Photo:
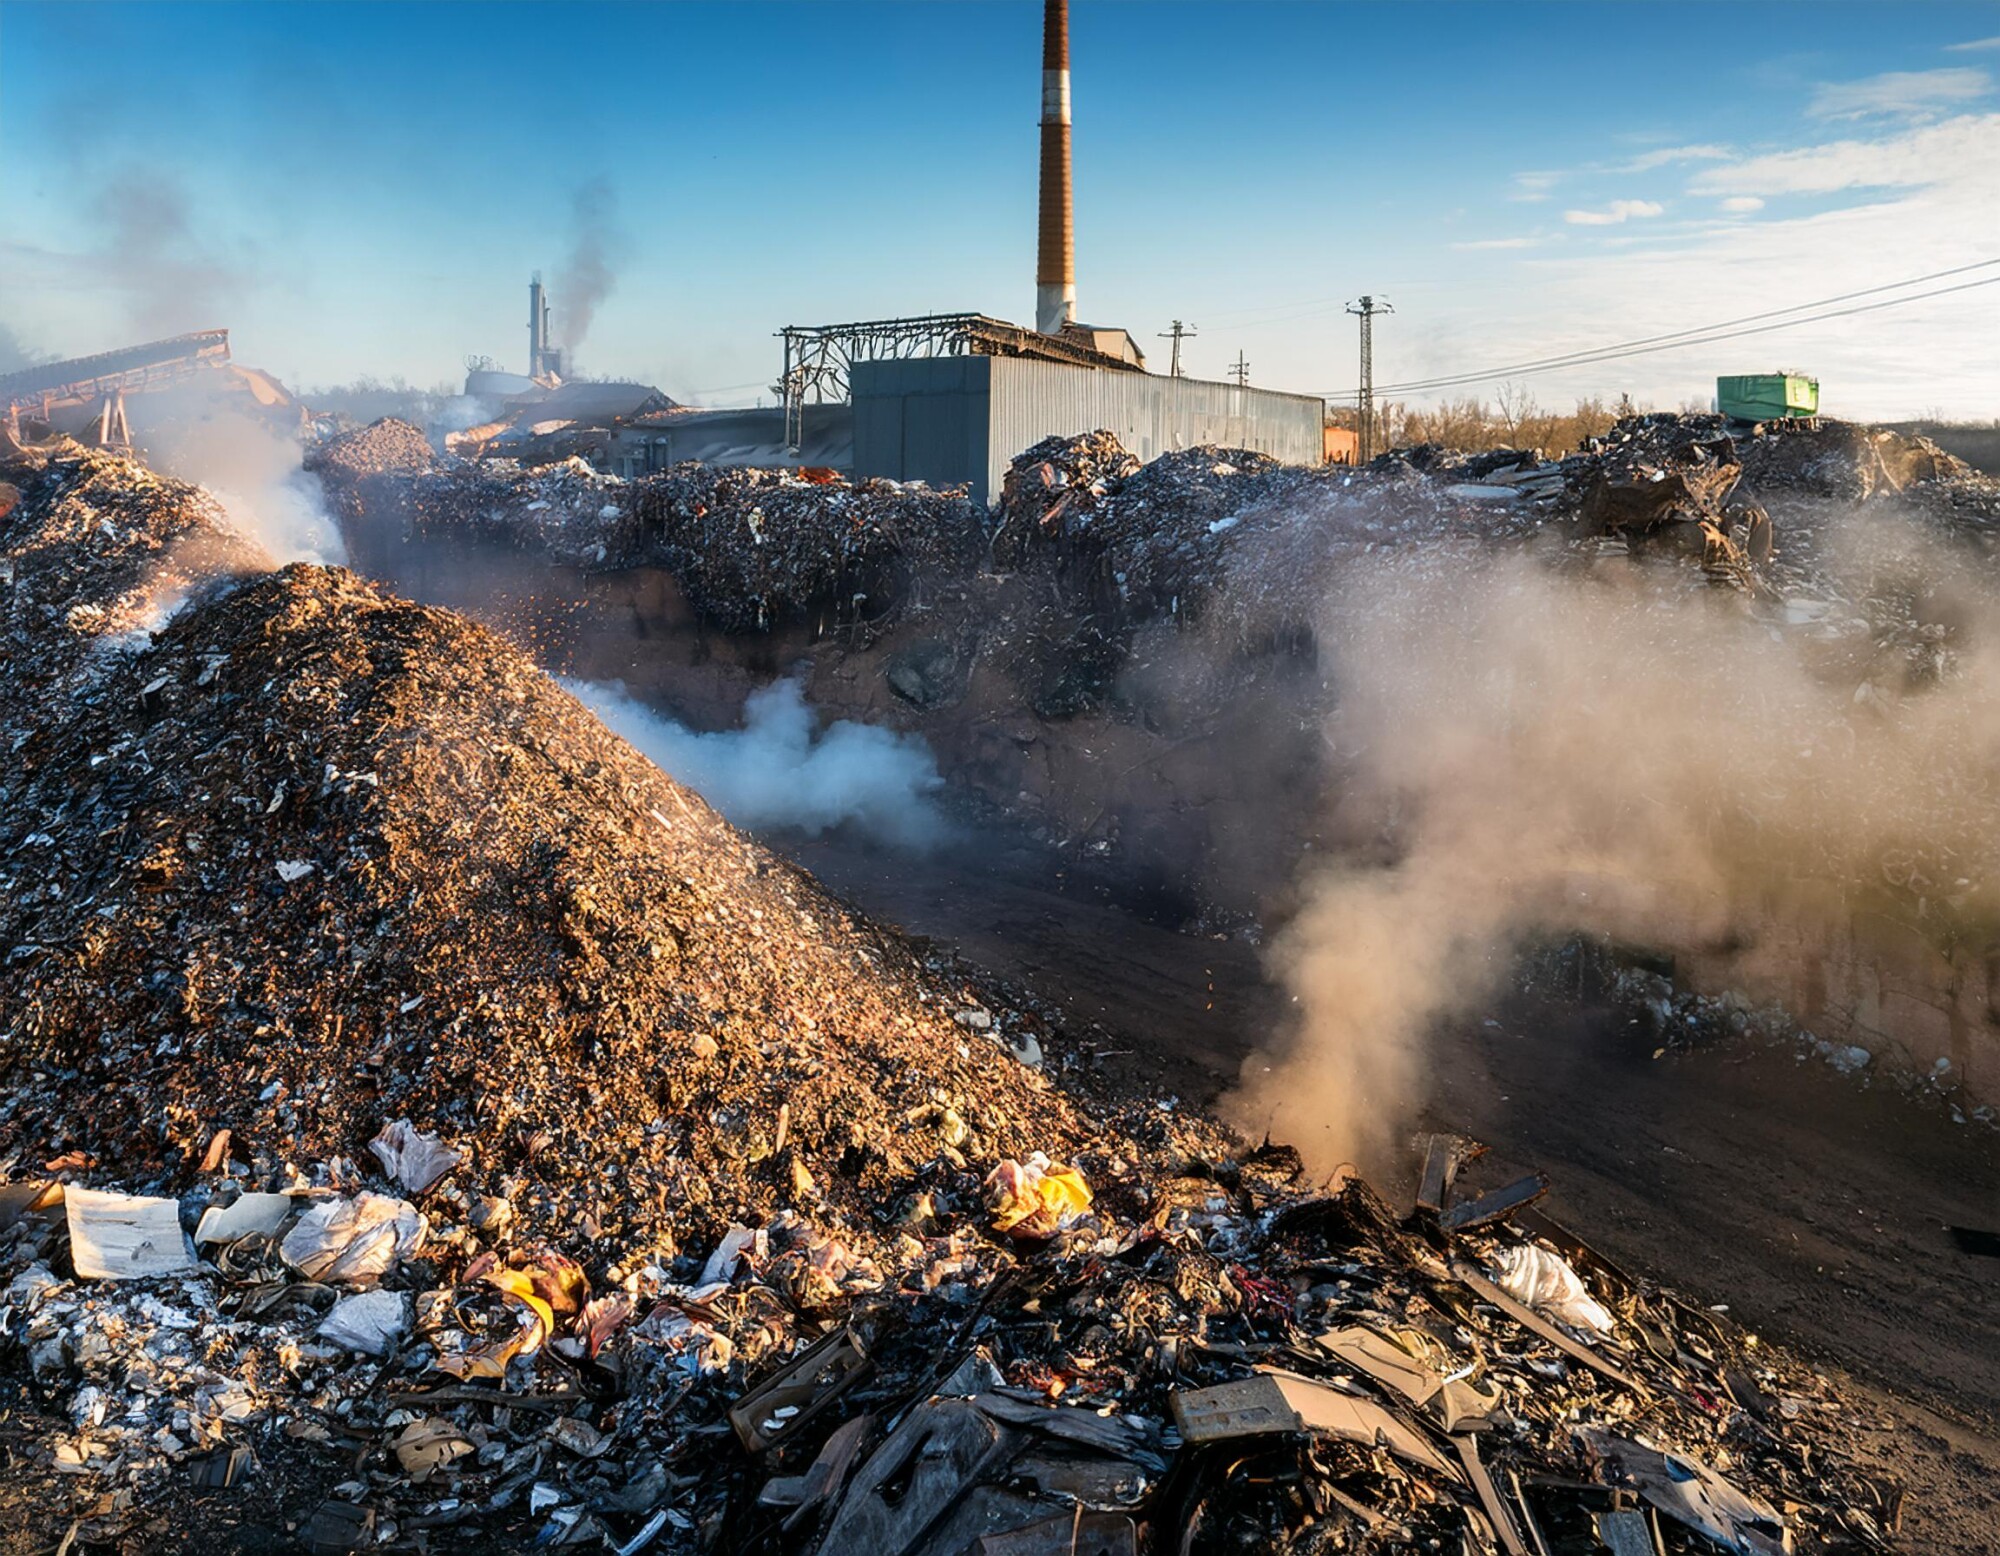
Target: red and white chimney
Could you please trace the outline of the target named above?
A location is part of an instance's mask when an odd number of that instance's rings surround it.
[[[1045,0],[1040,147],[1040,182],[1036,328],[1042,333],[1056,334],[1075,319],[1069,58],[1067,24],[1067,0]]]

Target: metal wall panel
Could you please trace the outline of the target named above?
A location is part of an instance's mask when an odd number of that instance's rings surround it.
[[[971,483],[974,498],[985,503],[997,496],[1010,460],[1043,437],[1109,429],[1142,461],[1179,448],[1208,444],[1256,450],[1295,464],[1318,464],[1324,457],[1324,403],[1320,399],[1192,379],[1098,370],[1014,358],[960,357],[855,364],[851,380],[855,433],[855,475],[927,480],[934,484]]]

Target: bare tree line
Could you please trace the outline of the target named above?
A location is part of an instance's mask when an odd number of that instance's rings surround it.
[[[1511,382],[1502,386],[1493,402],[1472,395],[1425,405],[1399,401],[1378,401],[1375,407],[1374,446],[1379,449],[1430,443],[1472,452],[1502,448],[1537,449],[1552,458],[1575,451],[1586,439],[1606,433],[1620,417],[1652,409],[1625,396],[1613,401],[1600,396],[1580,397],[1569,410],[1542,407],[1526,386]],[[1358,430],[1357,411],[1352,407],[1330,409],[1330,423],[1351,430]],[[1706,405],[1690,402],[1679,408],[1686,411],[1707,410]]]

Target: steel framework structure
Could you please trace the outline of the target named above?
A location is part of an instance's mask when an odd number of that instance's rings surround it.
[[[1060,336],[1043,334],[976,313],[940,314],[822,326],[789,326],[778,332],[783,343],[783,366],[776,390],[784,402],[786,447],[796,453],[802,445],[805,404],[844,403],[850,398],[849,371],[855,362],[972,355],[1024,357],[1094,368],[1142,371],[1120,358]]]
[[[186,378],[231,360],[226,329],[199,332],[95,356],[44,364],[0,377],[0,412],[47,415],[55,409],[99,402],[114,394],[147,390]]]

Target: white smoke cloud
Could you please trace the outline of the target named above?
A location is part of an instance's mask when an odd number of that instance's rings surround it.
[[[199,420],[174,420],[145,430],[149,463],[165,473],[202,485],[215,497],[234,527],[263,547],[277,562],[345,563],[345,545],[324,503],[318,482],[301,469],[301,443],[250,416],[213,409]]]
[[[921,849],[941,841],[947,829],[935,797],[944,784],[931,751],[920,737],[844,719],[821,729],[796,680],[787,679],[753,693],[746,703],[743,729],[709,733],[693,731],[640,705],[617,687],[565,679],[563,684],[612,729],[669,775],[698,792],[734,824],[750,829],[785,828],[817,835],[846,824],[897,848]]]

